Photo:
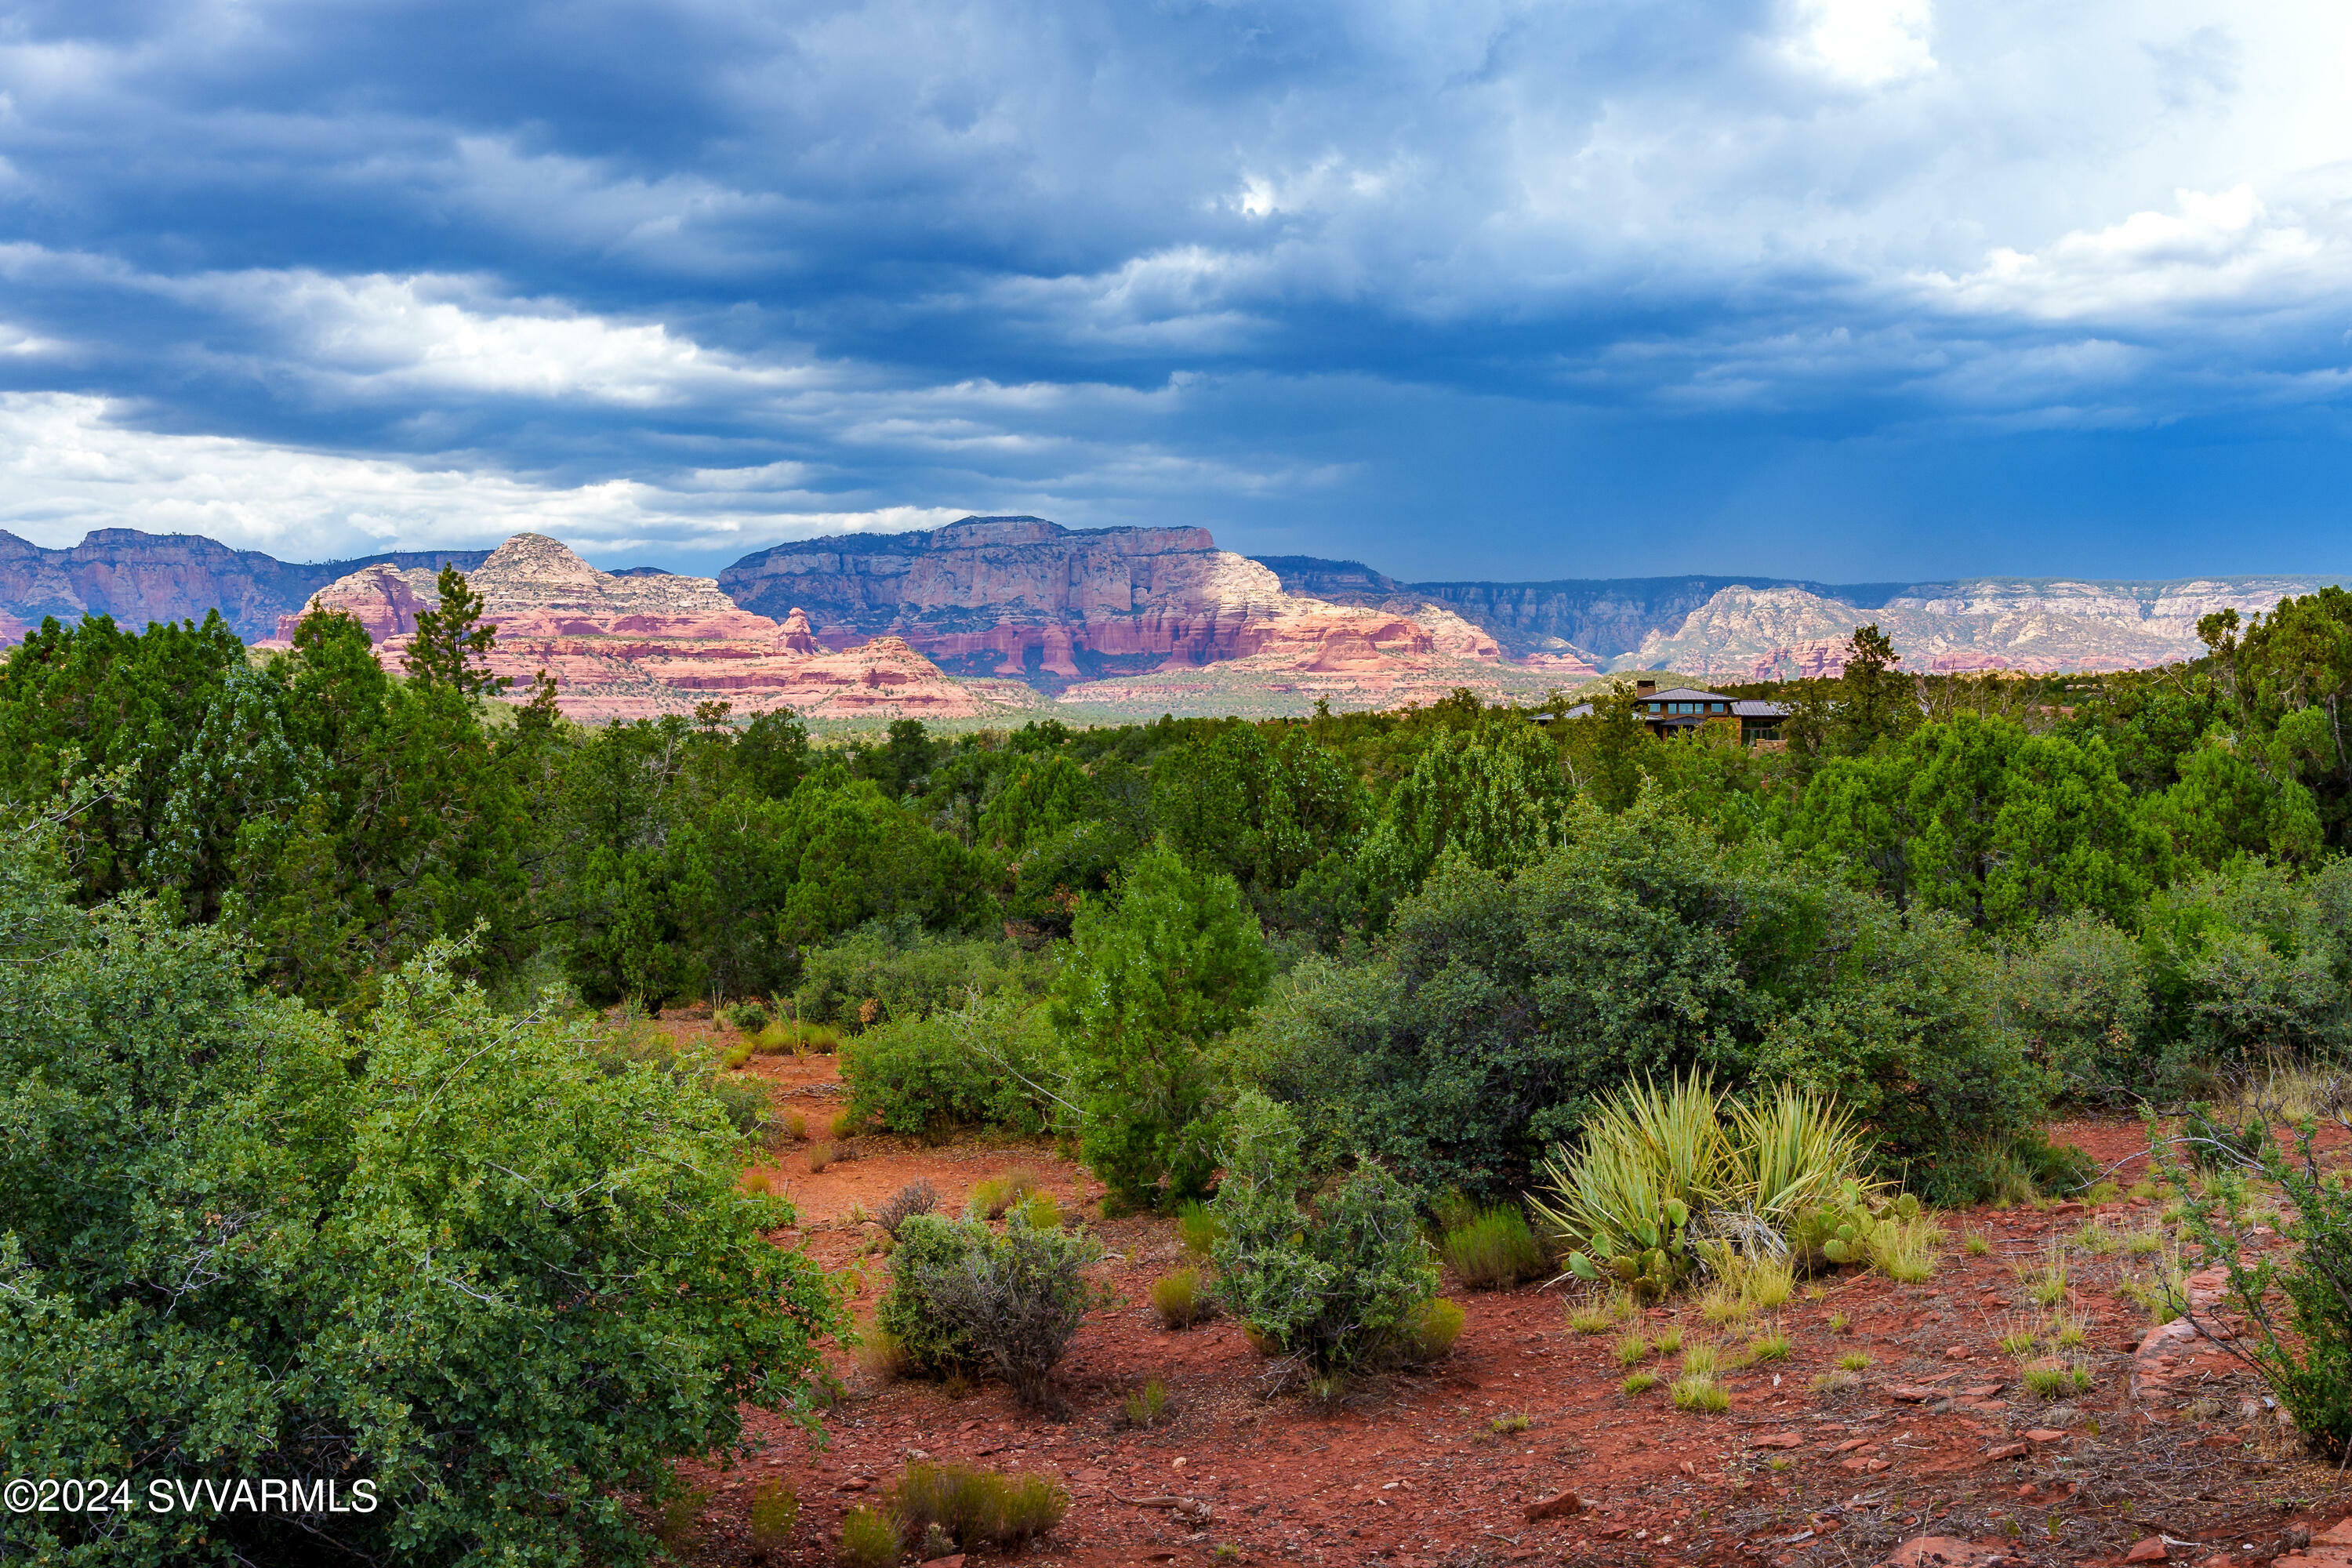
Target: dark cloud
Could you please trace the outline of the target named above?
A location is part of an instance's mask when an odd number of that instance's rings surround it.
[[[2234,15],[2183,0],[2156,35],[2120,0],[2053,11],[1948,0],[1465,0],[1454,5],[868,0],[860,4],[79,4],[18,5],[0,40],[0,465],[18,498],[1,521],[42,532],[185,514],[247,541],[343,552],[376,539],[486,537],[528,516],[614,554],[693,560],[817,527],[907,525],[964,510],[1036,510],[1080,522],[1199,521],[1252,547],[1372,555],[1394,571],[1544,575],[1664,567],[1897,575],[1969,570],[2128,572],[2329,565],[2351,306],[2338,118],[2343,22],[2315,3]],[[38,438],[88,452],[80,468],[21,446]]]

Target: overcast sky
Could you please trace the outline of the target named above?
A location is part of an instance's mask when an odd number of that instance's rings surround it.
[[[201,533],[295,559],[553,532],[601,563],[715,567],[778,539],[1029,511],[1073,525],[1202,524],[1232,549],[1353,556],[1415,579],[1759,572],[1851,581],[1986,573],[2123,576],[2352,568],[2352,11],[2339,0],[1569,0],[1291,4],[1213,0],[374,4],[365,0],[19,0],[0,29],[0,527],[52,545],[103,525]]]

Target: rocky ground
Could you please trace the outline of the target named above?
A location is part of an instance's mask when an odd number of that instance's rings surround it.
[[[1068,1411],[1053,1420],[1018,1410],[1001,1386],[881,1381],[842,1350],[830,1357],[847,1391],[815,1439],[764,1415],[752,1423],[763,1452],[746,1464],[690,1468],[706,1498],[676,1537],[692,1562],[827,1563],[844,1514],[921,1456],[1058,1476],[1075,1500],[1060,1529],[1023,1554],[1041,1565],[1175,1563],[1383,1563],[1406,1568],[1537,1562],[1601,1564],[2111,1563],[2163,1560],[2352,1568],[2352,1492],[2339,1470],[2306,1458],[2252,1379],[2212,1340],[2160,1325],[2119,1292],[2168,1263],[2158,1197],[1955,1213],[1934,1275],[1916,1286],[1854,1273],[1820,1279],[1768,1321],[1711,1326],[1689,1300],[1654,1309],[1604,1334],[1571,1332],[1559,1286],[1472,1293],[1447,1282],[1469,1315],[1454,1355],[1430,1373],[1361,1384],[1334,1405],[1269,1389],[1265,1365],[1230,1321],[1167,1332],[1148,1304],[1150,1283],[1185,1261],[1170,1221],[1099,1218],[1099,1187],[1048,1148],[972,1142],[929,1148],[862,1137],[849,1158],[812,1173],[804,1143],[786,1143],[761,1170],[799,1207],[800,1227],[777,1237],[855,1279],[854,1308],[866,1318],[887,1280],[864,1215],[908,1181],[929,1180],[954,1207],[979,1180],[1022,1163],[1108,1245],[1107,1304],[1090,1315],[1066,1362]],[[1768,1329],[1787,1337],[1789,1353],[1727,1373],[1727,1414],[1678,1413],[1657,1389],[1623,1394],[1616,1336],[1673,1330],[1734,1355]],[[2000,1340],[2024,1327],[2049,1328],[2054,1310],[2079,1324],[2087,1389],[2046,1400],[2030,1392]],[[839,1092],[831,1058],[754,1059],[781,1107],[823,1136]],[[793,1483],[803,1506],[789,1545],[765,1557],[749,1544],[749,1497],[771,1477]],[[2134,1182],[2137,1125],[2084,1123],[2056,1129]],[[1126,1424],[1125,1399],[1151,1377],[1166,1381],[1169,1407],[1149,1428]],[[2049,1268],[2063,1252],[2067,1278],[2052,1307]]]

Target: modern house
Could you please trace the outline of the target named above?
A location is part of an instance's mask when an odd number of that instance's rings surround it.
[[[1738,698],[1685,687],[1659,690],[1652,681],[1636,681],[1635,704],[1654,734],[1668,736],[1695,730],[1703,725],[1737,726],[1743,745],[1780,742],[1780,725],[1790,711],[1786,704]]]
[[[1659,690],[1654,681],[1637,680],[1634,692],[1635,708],[1653,732],[1663,737],[1693,732],[1707,725],[1719,725],[1727,732],[1735,724],[1742,745],[1779,747],[1783,742],[1780,726],[1790,711],[1787,704],[1736,698],[1685,687]],[[1566,718],[1587,717],[1593,710],[1588,702],[1569,710]]]

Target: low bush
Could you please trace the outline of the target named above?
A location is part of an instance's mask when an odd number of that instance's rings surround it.
[[[658,1028],[641,1023],[614,1030],[597,1038],[589,1055],[598,1069],[607,1077],[619,1077],[636,1066],[647,1066],[682,1082],[698,1083],[718,1101],[737,1131],[749,1137],[761,1137],[768,1124],[769,1092],[764,1083],[723,1076],[720,1058],[702,1051],[678,1049]]]
[[[796,999],[801,1015],[814,1021],[844,1025],[885,1024],[926,1016],[940,1010],[961,1007],[975,991],[984,997],[1004,996],[1017,1005],[1041,999],[1051,984],[1056,960],[1051,950],[1031,952],[1011,942],[947,937],[925,933],[915,921],[872,921],[829,944],[808,952]],[[863,1018],[870,1004],[873,1018]]]
[[[2147,1119],[2152,1168],[2185,1194],[2184,1230],[2206,1267],[2226,1268],[2231,1301],[2249,1325],[2216,1342],[2259,1372],[2312,1447],[2333,1460],[2352,1456],[2352,1190],[2318,1163],[2315,1118],[2296,1121],[2293,1151],[2283,1150],[2269,1130],[2277,1108],[2258,1106],[2253,1120],[2214,1142],[2235,1165],[2231,1177],[2257,1176],[2274,1185],[2293,1212],[2290,1218],[2258,1214],[2235,1199],[2232,1181],[2219,1178],[2195,1188]],[[2291,1251],[2265,1251],[2251,1235],[2252,1226],[2267,1221],[2292,1245]]]
[[[1067,1511],[1069,1496],[1053,1479],[1036,1474],[1017,1478],[968,1465],[919,1463],[908,1466],[885,1496],[903,1541],[913,1545],[935,1528],[962,1552],[987,1547],[1013,1551],[1054,1529]]]
[[[1218,1295],[1224,1305],[1249,1326],[1255,1340],[1322,1373],[1422,1358],[1436,1341],[1418,1332],[1438,1282],[1411,1192],[1378,1164],[1364,1163],[1308,1211],[1298,1201],[1305,1184],[1297,1125],[1286,1110],[1252,1091],[1240,1097],[1214,1208],[1224,1232],[1214,1247]]]
[[[1201,1286],[1200,1270],[1187,1266],[1154,1282],[1150,1294],[1162,1327],[1172,1330],[1187,1329],[1202,1319],[1208,1300]]]
[[[756,1034],[769,1024],[772,1016],[765,1003],[754,1000],[731,1005],[725,1008],[722,1016],[732,1027],[746,1035]]]
[[[1082,1234],[1034,1226],[1016,1209],[1000,1236],[977,1221],[914,1215],[902,1222],[891,1262],[893,1283],[877,1308],[877,1324],[898,1338],[913,1367],[928,1373],[986,1370],[1003,1378],[1024,1404],[1045,1407],[1054,1405],[1053,1372],[1080,1324],[1090,1296],[1084,1270],[1102,1255],[1098,1245]]]
[[[2053,1142],[2040,1129],[2029,1129],[2001,1138],[1977,1141],[1948,1153],[1927,1170],[1917,1185],[1927,1201],[1942,1207],[1965,1207],[1989,1204],[2004,1206],[2032,1203],[2045,1196],[2079,1190],[2095,1174],[2095,1163],[2080,1149]]]
[[[851,1109],[863,1121],[900,1135],[938,1138],[962,1127],[990,1127],[1025,1136],[1039,1134],[1052,1127],[1063,1076],[1052,1027],[1044,1009],[1010,995],[970,998],[961,1008],[945,1008],[886,1023],[844,1046],[840,1066]]]
[[[875,1215],[875,1222],[895,1237],[904,1221],[916,1215],[934,1214],[940,1207],[940,1196],[937,1189],[929,1180],[920,1180],[902,1186]]]
[[[1514,1205],[1487,1209],[1445,1232],[1438,1248],[1447,1267],[1471,1289],[1507,1289],[1545,1271],[1546,1256],[1529,1227],[1523,1213]]]

